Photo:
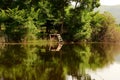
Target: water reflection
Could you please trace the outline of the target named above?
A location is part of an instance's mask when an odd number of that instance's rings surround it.
[[[120,50],[119,52],[120,45],[112,44],[75,44],[77,45],[69,44],[61,46],[61,50],[57,51],[51,51],[50,47],[49,45],[45,46],[37,45],[24,44],[18,45],[11,45],[3,44],[5,45],[0,45],[0,79],[2,80],[95,80],[95,78],[93,79],[91,76],[92,73],[89,73],[88,70],[97,71],[98,69],[102,69],[107,66],[113,63],[116,55],[120,54]]]
[[[58,43],[55,45],[50,44],[49,50],[52,51],[60,51],[63,45],[63,43]]]

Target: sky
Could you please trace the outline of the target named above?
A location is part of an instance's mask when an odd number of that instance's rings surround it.
[[[101,5],[107,5],[111,6],[116,5],[120,5],[120,0],[100,0]]]

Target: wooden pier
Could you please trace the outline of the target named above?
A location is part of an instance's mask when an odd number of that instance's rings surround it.
[[[54,39],[57,38],[58,42],[63,42],[63,40],[60,34],[49,34],[50,38],[51,41],[54,37]]]

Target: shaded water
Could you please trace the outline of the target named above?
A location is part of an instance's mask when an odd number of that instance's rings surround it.
[[[0,47],[0,80],[119,80],[120,78],[119,73],[120,75],[120,45],[118,44],[112,44],[106,43],[102,44],[98,43],[97,44],[93,43],[95,44],[66,44],[62,45],[60,44],[43,46],[38,44],[18,44],[14,45],[8,44],[1,44]]]

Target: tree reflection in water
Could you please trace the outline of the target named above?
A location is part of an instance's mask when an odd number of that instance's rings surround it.
[[[49,46],[33,45],[27,44],[23,44],[25,45],[3,45],[5,46],[0,45],[0,79],[7,80],[91,80],[91,78],[90,74],[87,74],[86,71],[88,69],[96,70],[96,69],[105,67],[106,66],[110,64],[114,61],[114,57],[119,51],[119,45],[111,44],[77,44],[75,45],[71,44],[63,45],[60,51],[50,51],[50,50]]]

